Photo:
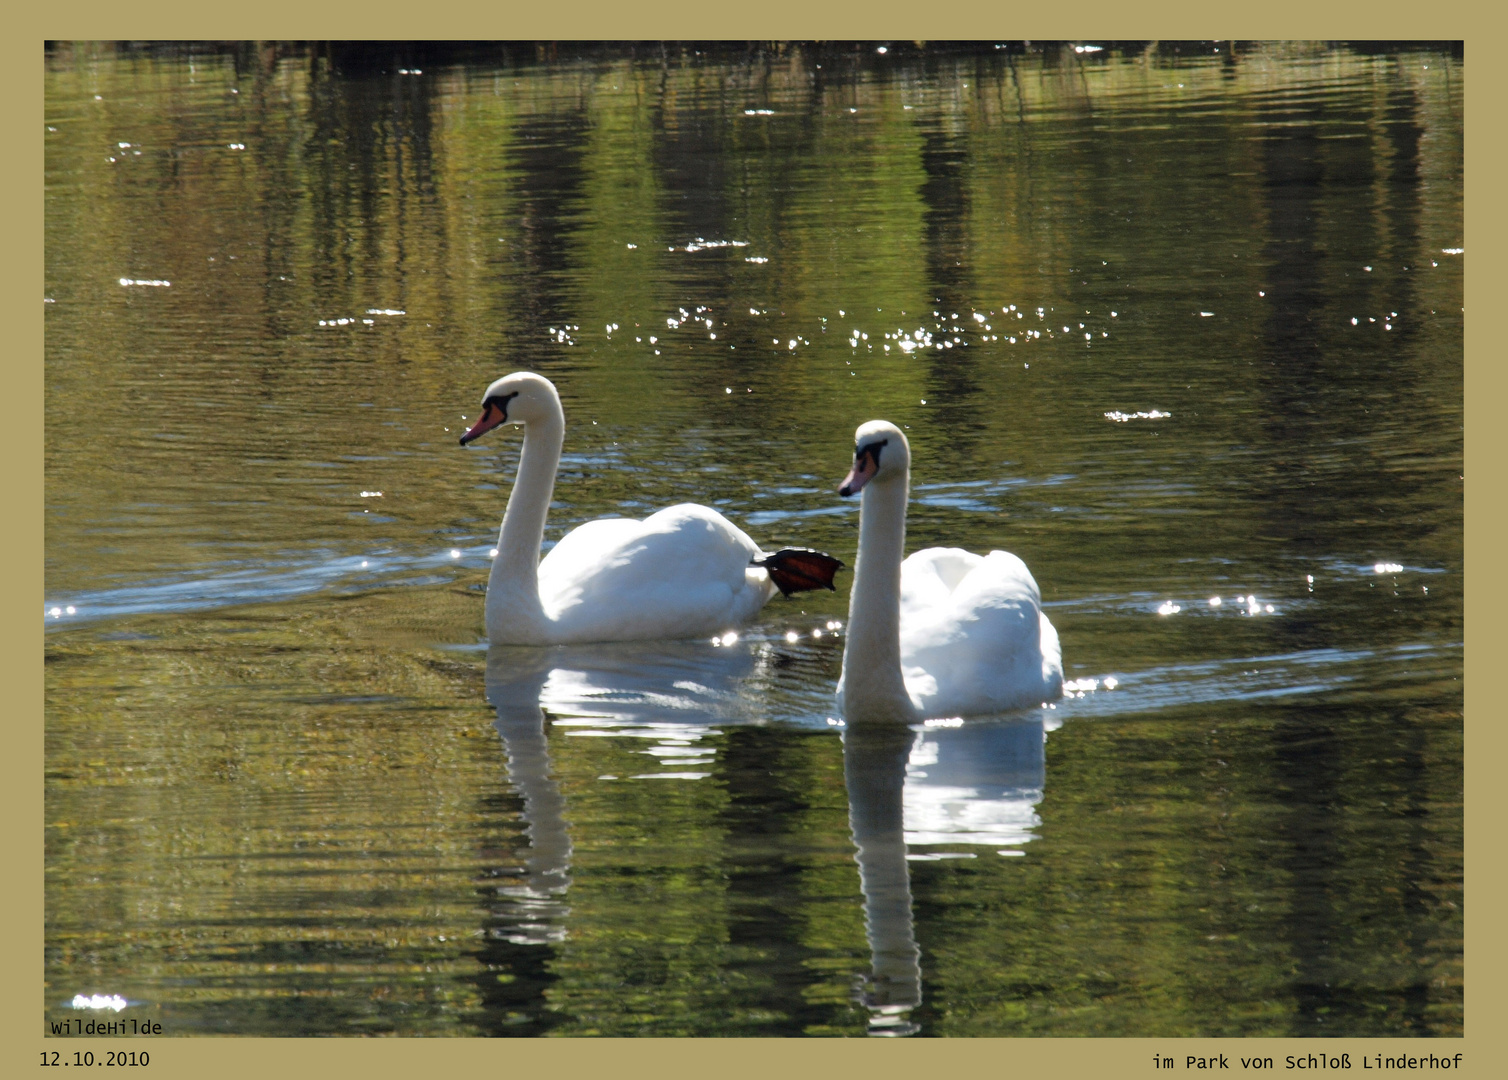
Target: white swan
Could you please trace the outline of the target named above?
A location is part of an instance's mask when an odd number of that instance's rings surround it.
[[[840,708],[850,717],[913,720],[995,712],[1040,704],[1060,697],[1062,684],[1061,652],[1057,633],[1041,609],[1038,585],[1019,557],[997,550],[984,557],[956,548],[928,548],[903,559],[911,451],[902,431],[886,421],[870,421],[857,428],[854,467],[838,491],[845,497],[862,491],[859,545],[838,695]]]
[[[791,548],[766,556],[746,534],[712,509],[690,503],[672,506],[641,521],[623,518],[594,519],[569,532],[541,561],[539,553],[563,443],[565,415],[552,382],[534,373],[516,372],[493,382],[484,395],[481,418],[460,437],[463,446],[505,421],[525,426],[525,437],[516,480],[506,508],[486,593],[485,622],[490,643],[540,645],[695,637],[724,633],[750,620],[774,593],[832,587],[832,576],[841,563],[821,553]]]

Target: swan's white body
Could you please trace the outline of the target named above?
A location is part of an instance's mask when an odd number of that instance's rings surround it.
[[[656,512],[642,521],[624,518],[591,520],[568,533],[538,564],[537,590],[549,643],[597,642],[696,637],[725,632],[752,619],[775,591],[766,570],[749,565],[763,554],[750,537],[717,512],[698,504],[681,504]],[[490,641],[518,643],[518,608],[496,600],[490,583],[486,615]],[[530,629],[528,642],[540,641]]]
[[[776,590],[767,570],[749,564],[763,555],[752,539],[717,512],[695,504],[674,505],[641,521],[624,518],[595,519],[571,531],[540,561],[539,553],[563,443],[564,416],[555,387],[541,376],[521,371],[495,381],[484,396],[484,416],[463,437],[463,443],[504,421],[524,425],[525,437],[516,480],[507,505],[489,578],[485,609],[486,630],[490,643],[540,645],[698,637],[724,633],[751,619]]]
[[[912,720],[990,713],[1037,705],[1060,697],[1062,685],[1061,651],[1057,633],[1042,610],[1038,586],[1022,559],[1000,550],[983,557],[957,548],[929,548],[903,559],[910,456],[903,432],[887,422],[873,421],[859,427],[854,471],[841,492],[862,491],[859,546],[838,698],[845,716]]]

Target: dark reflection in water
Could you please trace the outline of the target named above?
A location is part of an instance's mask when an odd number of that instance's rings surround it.
[[[489,678],[489,699],[498,711],[497,726],[508,760],[508,780],[524,800],[523,817],[528,822],[529,854],[525,861],[523,883],[509,894],[517,896],[529,922],[520,926],[515,942],[532,943],[559,935],[546,925],[557,908],[554,901],[568,890],[571,846],[564,816],[564,802],[557,783],[551,778],[544,710],[534,702],[550,671],[541,655],[529,671],[510,670],[507,680]],[[495,668],[489,662],[489,677]]]
[[[803,999],[811,984],[811,948],[788,913],[801,899],[788,862],[806,843],[793,825],[811,793],[786,786],[773,768],[788,741],[776,732],[745,726],[758,718],[745,712],[771,649],[723,647],[710,662],[704,646],[638,644],[540,649],[495,646],[487,655],[487,692],[503,742],[509,783],[519,799],[527,847],[510,853],[511,863],[487,870],[482,894],[491,916],[484,926],[484,1010],[501,1031],[542,1034],[561,1020],[548,1007],[553,992],[571,993],[548,973],[571,924],[571,813],[551,766],[548,732],[553,728],[579,736],[656,739],[651,751],[698,756],[691,764],[716,769],[728,801],[719,818],[729,844],[743,853],[725,872],[726,903],[739,916],[728,925],[728,945],[758,952],[765,989],[754,992],[754,1008],[769,1012],[765,1034],[797,1034],[833,1018]],[[1034,839],[1045,781],[1043,722],[1036,719],[918,725],[854,722],[842,732],[843,774],[871,965],[853,1000],[867,1013],[869,1034],[897,1037],[922,1030],[910,1013],[921,1004],[922,964],[914,933],[908,860],[977,858],[974,848],[1011,845],[1010,856]],[[608,781],[674,779],[687,761],[662,755],[662,772],[597,778]],[[716,756],[696,744],[717,737]]]
[[[913,929],[912,900],[906,854],[903,796],[907,757],[913,740],[911,731],[905,725],[852,722],[844,738],[845,777],[850,803],[850,821],[857,853],[865,905],[866,932],[872,953],[872,971],[861,998],[871,1014],[870,1034],[910,1035],[919,1029],[907,1016],[921,1001],[922,972]]]
[[[47,1017],[75,1017],[74,994],[117,994],[174,1033],[678,1035],[1457,1035],[1462,1029],[1462,53],[1454,47],[1137,43],[1084,52],[1062,46],[377,44],[138,46],[58,43],[45,53]],[[482,386],[518,367],[543,371],[561,388],[568,433],[545,543],[585,520],[694,501],[716,506],[764,546],[813,545],[852,563],[858,514],[835,495],[858,422],[881,416],[905,427],[916,457],[910,544],[1013,550],[1031,566],[1062,639],[1070,695],[1041,714],[884,732],[840,729],[832,704],[847,596],[774,600],[737,641],[486,654],[482,590],[519,449],[515,438],[465,452],[455,442]]]
[[[506,755],[508,781],[522,802],[521,816],[526,825],[527,850],[507,853],[523,866],[496,866],[484,871],[482,897],[491,917],[482,926],[485,944],[477,958],[483,969],[477,979],[489,1028],[512,1034],[543,1034],[551,1027],[549,1014],[537,1007],[551,982],[548,944],[565,936],[571,848],[563,795],[551,772],[545,714],[538,695],[550,673],[546,650],[498,650],[488,659],[488,699],[497,710],[496,726]]]
[[[871,973],[859,998],[870,1012],[870,1035],[909,1036],[923,1030],[914,1012],[922,1003],[924,962],[915,938],[909,863],[1026,854],[1019,846],[1034,840],[1039,821],[1034,811],[1045,786],[1044,729],[1040,718],[908,726],[852,720],[844,733],[844,764],[850,816],[865,903],[866,932],[872,955]],[[1012,844],[1010,849],[993,852],[974,849]],[[919,850],[939,846],[949,849],[940,852]]]

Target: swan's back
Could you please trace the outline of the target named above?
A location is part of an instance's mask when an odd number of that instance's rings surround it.
[[[1036,705],[1055,698],[1061,693],[1062,665],[1057,633],[1041,610],[1039,587],[1022,559],[998,549],[983,557],[957,548],[932,548],[917,552],[901,563],[901,656],[908,689],[924,716],[940,716],[999,711]]]
[[[681,504],[660,511],[643,520],[603,519],[586,523],[563,538],[538,565],[539,595],[560,641],[635,640],[699,636],[730,629],[753,615],[767,598],[763,571],[751,571],[748,563],[760,553],[753,540],[717,512],[696,504]]]

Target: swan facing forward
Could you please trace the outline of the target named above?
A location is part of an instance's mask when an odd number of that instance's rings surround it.
[[[485,622],[490,643],[538,645],[698,637],[723,633],[751,619],[778,588],[782,593],[835,586],[831,583],[839,561],[821,553],[791,548],[766,556],[747,535],[714,510],[694,504],[675,505],[643,519],[609,518],[590,521],[569,532],[541,561],[539,554],[563,444],[564,414],[554,384],[536,373],[516,372],[495,381],[484,394],[481,418],[459,438],[463,446],[504,422],[525,426],[524,442],[515,484],[508,500],[486,593]]]
[[[909,482],[910,447],[899,427],[884,421],[870,421],[857,428],[853,468],[838,492],[845,497],[862,492],[859,545],[838,695],[840,708],[850,717],[910,720],[995,712],[1036,705],[1060,697],[1062,685],[1061,651],[1057,633],[1041,609],[1039,588],[1025,564],[1017,556],[997,550],[984,557],[956,548],[928,548],[903,559]]]

